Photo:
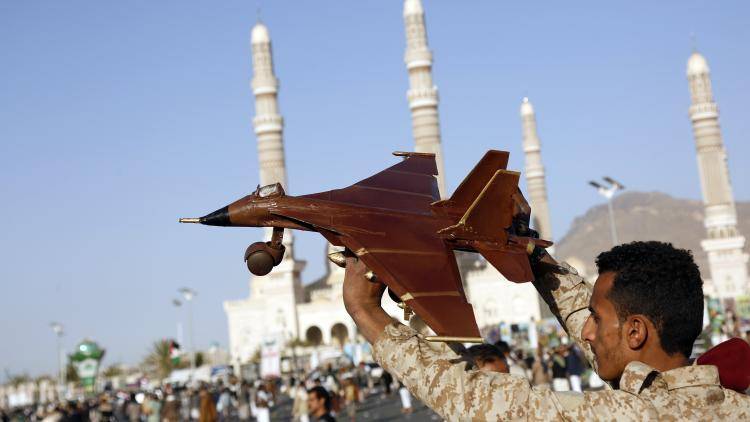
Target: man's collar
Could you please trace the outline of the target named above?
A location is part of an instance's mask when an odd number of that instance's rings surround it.
[[[655,372],[658,373],[655,369],[644,363],[637,361],[632,361],[627,364],[619,381],[619,389],[633,394],[638,395],[643,387],[644,383],[651,374]]]
[[[620,379],[619,386],[620,390],[624,391],[637,395],[645,388],[652,384],[657,383],[669,390],[691,386],[720,385],[719,374],[716,366],[710,365],[700,365],[686,366],[666,371],[662,373],[644,363],[637,361],[632,361],[626,366]]]
[[[718,369],[715,365],[693,365],[674,369],[661,373],[662,377],[666,383],[669,390],[691,386],[720,386],[720,379]]]

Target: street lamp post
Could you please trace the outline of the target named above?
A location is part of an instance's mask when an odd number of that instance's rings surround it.
[[[590,185],[597,189],[598,193],[607,199],[610,226],[611,236],[613,247],[620,243],[619,242],[615,224],[614,215],[612,204],[612,199],[617,191],[625,190],[625,186],[608,176],[604,176],[603,179],[605,183],[601,183],[594,181],[589,181]]]
[[[197,294],[197,292],[187,287],[182,287],[179,291],[187,303],[188,313],[188,333],[189,337],[190,359],[190,371],[189,380],[191,384],[193,382],[195,367],[195,357],[194,344],[193,329],[192,300]]]
[[[62,337],[64,334],[64,328],[62,324],[57,322],[51,322],[50,326],[55,334],[56,338],[57,368],[58,366],[58,396],[62,393],[64,386],[65,381],[64,366],[62,360]]]
[[[179,344],[181,348],[183,344],[183,334],[182,323],[178,317],[177,324],[177,335],[176,340],[178,344]],[[176,308],[178,308],[182,306],[182,302],[178,299],[174,299],[173,298],[172,303]]]

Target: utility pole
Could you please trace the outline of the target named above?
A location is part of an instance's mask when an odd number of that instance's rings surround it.
[[[195,364],[194,335],[193,337],[193,317],[192,300],[197,294],[197,292],[187,287],[184,287],[178,290],[183,296],[184,300],[187,302],[188,316],[188,333],[189,339],[190,361],[190,369],[189,382],[192,384],[194,380]]]
[[[625,189],[625,186],[608,176],[603,176],[604,183],[600,183],[595,181],[589,181],[590,185],[597,189],[598,193],[607,199],[611,236],[613,246],[617,246],[619,242],[615,222],[612,204],[612,199],[617,192]]]
[[[50,326],[55,334],[56,338],[57,367],[58,369],[58,397],[62,394],[65,382],[65,377],[63,360],[62,341],[62,337],[64,334],[64,328],[62,324],[57,322],[51,322]]]

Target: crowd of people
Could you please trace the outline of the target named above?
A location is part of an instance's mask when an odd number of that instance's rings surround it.
[[[393,396],[400,400],[403,414],[413,412],[412,398],[408,390],[398,381],[375,363],[357,365],[340,365],[330,364],[307,373],[270,380],[249,382],[232,376],[209,383],[203,383],[195,387],[168,384],[151,390],[134,388],[127,390],[108,390],[88,398],[52,404],[28,406],[12,410],[0,411],[2,422],[16,420],[49,421],[126,421],[130,422],[181,421],[269,421],[274,410],[286,403],[293,419],[300,422],[340,420],[356,420],[358,407],[371,395]],[[539,347],[536,353],[529,353],[511,348],[507,342],[501,340],[493,344],[474,345],[466,350],[466,357],[480,370],[510,373],[527,378],[531,384],[549,387],[556,391],[578,391],[602,388],[604,383],[588,368],[577,347],[563,345],[553,348]]]
[[[46,421],[50,422],[77,421],[105,422],[109,421],[148,422],[197,421],[201,422],[248,421],[266,422],[271,420],[271,413],[285,406],[293,419],[301,422],[343,420],[355,420],[358,406],[374,393],[387,397],[398,391],[404,413],[411,413],[411,397],[405,387],[374,363],[359,365],[328,365],[297,377],[291,376],[251,382],[239,379],[233,376],[192,387],[167,384],[160,388],[150,389],[107,390],[101,393],[84,398],[57,403],[40,404],[12,409],[0,410],[0,421]]]
[[[532,385],[549,388],[555,391],[583,391],[584,387],[588,390],[596,390],[604,387],[603,381],[589,368],[576,345],[562,345],[552,348],[539,347],[535,353],[527,353],[522,350],[513,350],[506,341],[501,340],[493,344],[483,344],[470,347],[468,351],[473,360],[473,364],[480,370],[509,373],[526,378]]]

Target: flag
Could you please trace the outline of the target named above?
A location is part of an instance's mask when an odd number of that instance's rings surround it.
[[[178,365],[180,361],[181,353],[182,353],[179,345],[176,341],[172,340],[170,342],[169,355],[173,365]]]

